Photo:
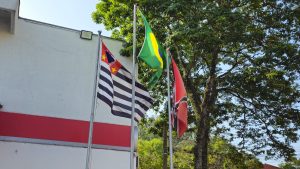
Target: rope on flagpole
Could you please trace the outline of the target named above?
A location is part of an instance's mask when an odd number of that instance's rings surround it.
[[[131,139],[130,156],[130,169],[134,169],[134,150],[135,144],[134,133],[135,123],[134,119],[135,115],[135,78],[136,60],[135,62],[136,56],[136,12],[137,6],[138,5],[134,4],[133,15],[133,53],[132,60],[133,58],[132,75],[132,104],[131,121]]]
[[[95,114],[96,106],[97,106],[96,101],[96,92],[99,73],[98,74],[99,66],[100,51],[101,37],[101,31],[98,31],[98,39],[97,56],[95,72],[94,88],[93,100],[92,105],[90,119],[89,130],[88,145],[87,149],[86,164],[86,169],[91,169],[91,150],[92,146],[93,132],[93,127]]]

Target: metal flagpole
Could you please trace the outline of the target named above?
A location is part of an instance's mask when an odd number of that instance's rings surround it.
[[[169,60],[168,56],[171,56],[169,50],[167,51],[168,55],[166,60],[167,64],[167,78],[168,88],[167,86],[168,90],[168,110],[169,126],[169,143],[170,159],[170,169],[173,169],[173,155],[172,138],[172,133],[171,116],[171,105],[170,101],[171,103],[170,96],[170,75],[169,64]]]
[[[135,61],[136,57],[136,10],[137,6],[138,5],[134,4],[133,15],[133,57],[132,55],[133,59],[132,76],[132,104],[131,121],[131,141],[130,158],[130,169],[134,169],[134,148],[135,144],[134,135],[134,129],[135,123],[134,119],[135,115],[135,73],[136,65]]]
[[[97,54],[97,58],[95,72],[96,75],[94,83],[94,92],[92,106],[90,118],[89,130],[88,145],[87,149],[86,164],[86,169],[90,169],[91,167],[91,151],[92,145],[93,127],[94,119],[95,115],[96,105],[96,97],[97,81],[99,74],[98,75],[99,65],[100,52],[101,36],[101,31],[98,31],[98,43]]]

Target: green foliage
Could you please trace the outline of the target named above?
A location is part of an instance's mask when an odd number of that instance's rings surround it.
[[[300,169],[300,159],[294,158],[292,158],[292,160],[288,162],[280,164],[279,166],[283,169]]]
[[[209,168],[214,169],[258,169],[262,168],[262,165],[260,161],[251,155],[248,154],[244,152],[240,151],[235,147],[223,139],[216,137],[212,139],[212,140],[209,147]]]
[[[159,128],[154,127],[158,120],[160,124],[160,119],[156,120],[153,118],[145,118],[138,124],[139,130],[139,138],[145,140],[150,140],[157,137],[158,131],[161,137],[161,132],[163,132],[158,129]],[[161,127],[161,125],[158,126]]]
[[[194,158],[193,153],[193,141],[189,140],[181,140],[179,143],[175,144],[174,149],[174,160],[173,158],[174,163],[174,167],[180,169],[192,169],[193,167],[193,162]]]
[[[161,169],[162,167],[163,144],[162,140],[157,138],[154,138],[150,140],[144,140],[140,139],[138,145],[139,164],[141,169]],[[174,162],[174,168],[187,169],[192,169],[193,159],[192,148],[192,144],[182,143],[177,145],[174,148],[174,154],[173,158]]]
[[[140,169],[161,169],[162,167],[162,162],[163,148],[163,144],[161,140],[156,138],[149,140],[139,140],[138,143],[138,147],[139,163]]]
[[[262,168],[262,163],[257,159],[251,155],[244,152],[240,151],[235,147],[227,142],[226,140],[216,137],[214,137],[211,142],[209,148],[209,168],[214,169],[258,169]],[[162,169],[162,153],[163,147],[162,139],[154,138],[150,140],[146,140],[140,139],[138,146],[138,153],[140,161],[140,169]],[[194,144],[192,140],[177,140],[178,142],[175,141],[174,150],[174,168],[183,169],[193,169],[193,148]]]

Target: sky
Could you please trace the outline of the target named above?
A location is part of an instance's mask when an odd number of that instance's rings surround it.
[[[110,36],[111,32],[105,30],[104,26],[94,23],[91,17],[91,13],[95,10],[97,2],[100,0],[20,0],[20,15],[21,17],[39,21],[61,26],[78,30],[84,30],[91,31],[97,34],[98,30],[102,31],[102,35],[106,36]]]
[[[92,21],[91,14],[95,9],[96,5],[99,0],[21,0],[20,9],[20,15],[21,17],[43,22],[65,27],[74,29],[79,30],[84,30],[91,31],[95,33],[99,30],[102,31],[102,35],[107,36],[111,35],[111,31],[106,31],[103,25],[96,24]],[[282,159],[265,161],[263,156],[259,156],[259,159],[264,163],[272,164],[273,165],[277,165],[283,161]],[[298,158],[300,157],[300,143],[296,143],[298,144],[294,144]]]

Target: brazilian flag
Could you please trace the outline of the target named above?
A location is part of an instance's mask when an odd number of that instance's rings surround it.
[[[165,49],[163,49],[161,45],[157,40],[151,29],[151,28],[145,17],[141,13],[145,27],[145,37],[144,42],[138,57],[142,59],[152,70],[154,73],[151,78],[149,85],[151,88],[157,82],[162,74],[164,67],[165,69],[167,55]]]

